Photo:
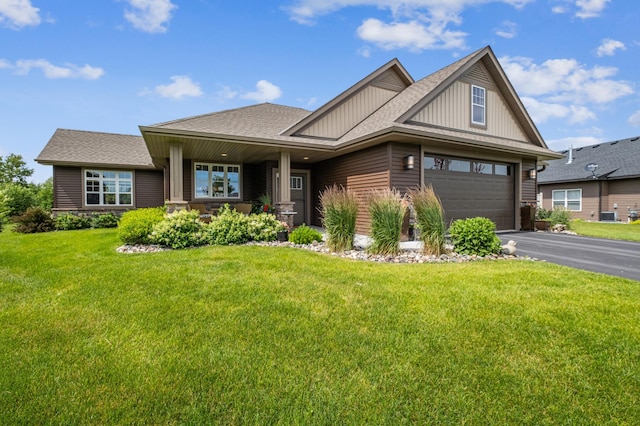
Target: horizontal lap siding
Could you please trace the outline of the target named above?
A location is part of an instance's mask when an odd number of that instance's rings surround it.
[[[421,156],[421,147],[417,145],[412,145],[396,143],[391,145],[392,154],[392,158],[390,175],[392,187],[404,193],[408,190],[420,186],[420,174],[422,165]],[[405,170],[404,164],[405,158],[411,154],[414,158],[414,168],[411,170]]]
[[[535,203],[537,199],[537,190],[536,179],[529,179],[528,174],[530,169],[536,169],[537,165],[536,160],[523,159],[522,164],[522,187],[521,200],[519,201],[530,203]]]
[[[71,167],[53,166],[53,173],[54,197],[54,203],[53,207],[57,209],[81,209],[83,204],[82,200],[83,196],[83,184],[82,169],[78,167]]]
[[[313,204],[312,223],[317,226],[321,226],[321,220],[319,195],[326,188],[336,184],[356,191],[360,202],[357,221],[357,232],[365,234],[369,232],[370,223],[367,208],[366,197],[370,190],[390,188],[389,165],[389,157],[388,144],[381,145],[321,162],[314,165],[312,176]]]
[[[554,190],[567,190],[582,189],[582,211],[573,211],[571,216],[575,219],[579,218],[586,220],[599,220],[599,200],[598,196],[599,190],[597,181],[593,182],[582,182],[558,184],[542,185],[540,191],[542,192],[543,200],[543,209],[552,210],[553,208],[552,194]]]
[[[165,198],[164,193],[164,175],[162,170],[137,170],[135,173],[135,208],[142,208],[162,206],[164,203]]]
[[[636,211],[640,210],[640,178],[635,179],[615,180],[609,182],[609,202],[608,206],[609,210],[613,211],[613,204],[616,203],[618,208],[617,209],[622,220],[624,220],[623,216],[628,215],[628,210]]]

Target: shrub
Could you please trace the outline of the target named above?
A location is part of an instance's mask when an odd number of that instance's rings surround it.
[[[94,228],[114,228],[118,226],[119,219],[118,216],[112,213],[105,213],[103,214],[97,214],[92,217],[91,222],[91,226]]]
[[[340,186],[335,185],[328,187],[321,193],[320,198],[322,213],[322,223],[327,233],[327,244],[330,250],[340,252],[352,249],[355,236],[355,230],[358,207],[358,201],[355,192]]]
[[[571,212],[563,207],[556,206],[550,214],[549,218],[552,226],[559,224],[563,224],[569,229],[572,215]]]
[[[320,243],[322,240],[322,234],[316,230],[309,227],[303,224],[297,228],[289,234],[289,241],[298,244],[311,244],[315,241]]]
[[[55,228],[58,230],[72,230],[85,229],[90,227],[91,223],[89,219],[83,216],[75,215],[70,213],[60,215],[55,218]]]
[[[55,223],[49,212],[37,207],[33,208],[28,208],[26,212],[18,216],[14,219],[17,225],[14,229],[15,232],[24,233],[33,233],[54,231],[55,227]]]
[[[542,207],[538,207],[536,210],[536,219],[539,220],[544,220],[549,219],[550,215],[551,215],[551,211],[543,208]]]
[[[124,213],[119,221],[117,234],[121,241],[126,244],[146,244],[150,243],[149,236],[153,230],[153,226],[164,219],[164,210],[161,206],[156,208],[148,208],[133,210]]]
[[[444,211],[440,199],[434,191],[431,185],[409,191],[409,196],[415,212],[416,220],[416,225],[420,232],[420,239],[423,244],[423,253],[438,256],[445,252],[445,237],[446,229],[444,219]]]
[[[205,239],[208,244],[222,245],[235,244],[242,244],[247,242],[249,238],[248,229],[249,217],[230,208],[226,203],[219,211],[218,215],[211,218],[211,222],[204,228]]]
[[[276,240],[278,231],[282,231],[286,229],[284,224],[278,220],[275,215],[267,213],[262,213],[258,214],[251,214],[246,222],[247,228],[247,236],[249,240],[256,241],[272,241]]]
[[[640,219],[638,220],[636,220],[629,223],[632,225],[640,225]]]
[[[14,183],[5,184],[0,191],[3,196],[5,205],[8,209],[8,216],[16,216],[21,215],[26,212],[27,209],[36,205],[36,197],[33,188]]]
[[[371,223],[371,231],[372,243],[369,248],[369,252],[374,254],[393,255],[399,253],[399,245],[404,218],[406,210],[406,198],[394,189],[386,189],[382,190],[372,191],[369,197],[369,211]]]
[[[166,216],[164,220],[155,224],[149,237],[150,242],[175,249],[198,246],[206,243],[203,233],[204,223],[199,220],[200,213],[196,210],[189,211],[185,210],[178,210]]]
[[[462,254],[484,256],[501,252],[500,240],[495,233],[495,224],[489,219],[480,217],[457,220],[453,222],[449,230],[456,252]]]

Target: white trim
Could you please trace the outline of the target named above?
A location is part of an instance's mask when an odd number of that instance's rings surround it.
[[[557,205],[563,207],[569,211],[582,212],[582,188],[573,188],[571,189],[564,189],[552,190],[551,205],[552,209],[556,207],[556,201],[562,202],[562,205],[559,204]],[[569,208],[569,202],[574,202],[577,200],[568,198],[568,191],[579,191],[579,206],[578,210],[576,210]],[[556,200],[555,194],[560,192],[564,192],[564,197],[560,200],[561,199]]]
[[[487,93],[486,88],[476,85],[471,84],[471,123],[475,125],[486,126],[486,116],[487,110],[486,106],[487,100]],[[474,115],[474,110],[476,107],[481,108],[482,114],[482,121],[476,121]],[[476,102],[475,88],[481,90],[481,99],[482,103]],[[478,93],[478,100],[480,100],[480,93]]]
[[[218,200],[223,199],[229,199],[238,200],[242,199],[242,189],[241,166],[238,164],[211,163],[205,162],[193,162],[193,199],[214,199]],[[223,170],[215,170],[217,172],[222,172],[222,196],[214,196],[214,191],[212,179],[212,174],[214,173],[214,168],[220,168]],[[203,191],[206,195],[199,194],[198,188],[197,171],[198,166],[206,167],[207,175],[207,187],[202,187]],[[237,186],[237,196],[230,196],[228,191],[229,187],[229,173],[236,172],[238,176]],[[237,171],[230,171],[231,168],[237,168]]]
[[[129,207],[134,205],[134,170],[111,170],[87,168],[82,170],[83,176],[83,205],[86,207],[114,207],[125,206]],[[98,194],[99,203],[87,203],[87,197],[90,194]],[[104,203],[104,196],[111,194],[115,195],[114,203]],[[130,203],[120,203],[120,195],[125,195],[130,194]],[[94,186],[97,182],[97,190],[87,191],[88,180],[94,182]],[[105,191],[105,180],[114,185],[113,191]],[[130,184],[130,191],[120,192],[121,184]],[[120,177],[120,173],[129,173],[130,178]],[[105,177],[105,173],[113,173],[115,177]],[[94,173],[100,176],[87,176],[87,173]]]

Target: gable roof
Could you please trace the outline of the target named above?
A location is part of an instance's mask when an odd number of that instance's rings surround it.
[[[577,181],[594,180],[593,174],[584,168],[589,164],[598,164],[595,174],[598,179],[615,179],[640,177],[640,136],[573,149],[571,164],[569,161],[569,150],[561,151],[566,157],[559,160],[549,161],[544,171],[538,173],[538,184],[544,184]]]
[[[147,168],[155,168],[142,136],[138,136],[75,130],[57,129],[45,147],[35,160],[39,164],[50,165],[101,166]]]

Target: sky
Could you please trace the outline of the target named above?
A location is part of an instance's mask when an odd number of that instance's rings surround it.
[[[266,102],[315,110],[393,58],[398,58],[416,81],[472,52],[490,45],[550,149],[561,150],[640,135],[640,34],[636,29],[640,19],[640,2],[627,0],[161,0],[0,0],[0,156],[19,153],[34,171],[33,182],[42,182],[52,175],[52,168],[33,162],[57,128],[140,135],[138,126]]]

